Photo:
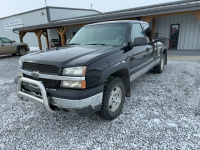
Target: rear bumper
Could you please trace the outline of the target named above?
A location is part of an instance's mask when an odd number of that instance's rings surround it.
[[[76,113],[80,115],[84,115],[88,114],[93,113],[101,109],[102,100],[103,96],[103,87],[101,86],[90,89],[84,90],[77,90],[55,89],[45,89],[44,85],[39,81],[37,81],[27,78],[22,77],[22,78],[17,77],[14,81],[18,83],[18,88],[17,95],[20,100],[25,101],[29,101],[42,105],[48,111],[52,113],[54,113],[58,110],[63,112],[66,113]],[[29,86],[27,85],[32,85],[33,87]]]

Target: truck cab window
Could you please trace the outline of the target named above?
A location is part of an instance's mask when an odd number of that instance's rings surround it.
[[[132,25],[131,38],[131,42],[133,43],[135,38],[138,37],[144,37],[144,34],[142,28],[140,24],[134,24]]]
[[[1,38],[2,43],[12,43],[9,39],[5,38]]]

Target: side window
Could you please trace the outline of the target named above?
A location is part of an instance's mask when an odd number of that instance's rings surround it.
[[[134,24],[132,25],[131,38],[131,42],[133,43],[135,38],[138,37],[144,37],[144,34],[142,28],[140,24]]]
[[[2,43],[11,43],[11,41],[9,39],[5,38],[1,38]]]
[[[148,39],[151,39],[151,30],[148,24],[144,23],[142,25],[144,30],[144,34],[145,34],[147,38],[148,36]]]

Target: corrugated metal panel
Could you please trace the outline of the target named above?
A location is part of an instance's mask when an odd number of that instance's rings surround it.
[[[200,41],[200,20],[198,20],[193,14],[189,14],[187,15],[182,15],[165,17],[157,18],[156,21],[156,32],[159,32],[159,36],[162,37],[170,38],[170,30],[171,24],[180,24],[179,38],[178,41],[178,50],[200,50],[200,42],[197,41]]]
[[[77,26],[75,27],[69,27],[69,28],[66,33],[66,39],[72,39],[73,37],[73,32],[78,32],[80,30],[81,26]]]
[[[19,35],[15,33],[14,34],[12,30],[10,31],[5,31],[5,30],[4,22],[12,21],[14,20],[21,19],[21,21],[23,26],[28,26],[42,24],[48,23],[47,19],[46,10],[47,9],[43,9],[35,11],[34,11],[17,15],[6,18],[0,19],[0,36],[6,37],[12,40],[14,40],[18,42],[20,41],[19,39]],[[23,40],[26,44],[27,42],[29,46],[34,47],[38,47],[38,41],[36,35],[33,33],[28,33],[24,36]],[[41,37],[43,47],[46,47],[46,42],[44,37],[42,35],[42,39]],[[44,14],[45,15],[41,15],[42,11]]]
[[[194,40],[195,40],[194,36],[195,30],[195,22],[196,20],[195,15],[194,17],[191,13],[190,26],[189,37],[188,44],[188,48],[193,49]]]
[[[50,20],[51,21],[59,20],[64,19],[72,18],[77,17],[90,15],[94,14],[98,14],[99,13],[95,11],[83,10],[85,9],[81,10],[65,9],[53,8],[49,8]]]
[[[190,16],[192,15],[187,15],[186,18],[186,22],[185,26],[186,24],[185,33],[185,38],[184,43],[181,44],[184,44],[184,49],[188,49],[189,47],[189,45],[188,45],[190,41],[189,36],[191,29],[190,27],[191,23],[190,24],[191,19]],[[181,40],[180,42],[182,42]]]
[[[49,40],[54,39],[59,39],[59,35],[57,31],[55,30],[57,29],[48,29],[48,34]]]
[[[186,17],[182,17],[184,16],[182,14],[180,17],[179,15],[179,19],[178,22],[182,22],[182,24],[180,24],[180,31],[182,32],[179,32],[179,41],[183,41],[185,32],[184,31],[184,24],[183,23],[184,19],[182,19]],[[183,46],[181,42],[178,43],[178,48],[181,49],[183,49]],[[170,29],[169,28],[169,30],[170,30]]]
[[[200,39],[200,20],[196,19],[195,22],[195,31],[194,38],[193,49],[197,48],[195,47],[200,48],[200,41],[199,43]]]

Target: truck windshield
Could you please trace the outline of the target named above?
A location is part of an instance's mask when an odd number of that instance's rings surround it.
[[[127,27],[126,24],[108,24],[106,25],[87,26],[80,29],[70,42],[69,45],[111,45],[115,46],[123,44],[125,42],[126,32]]]

